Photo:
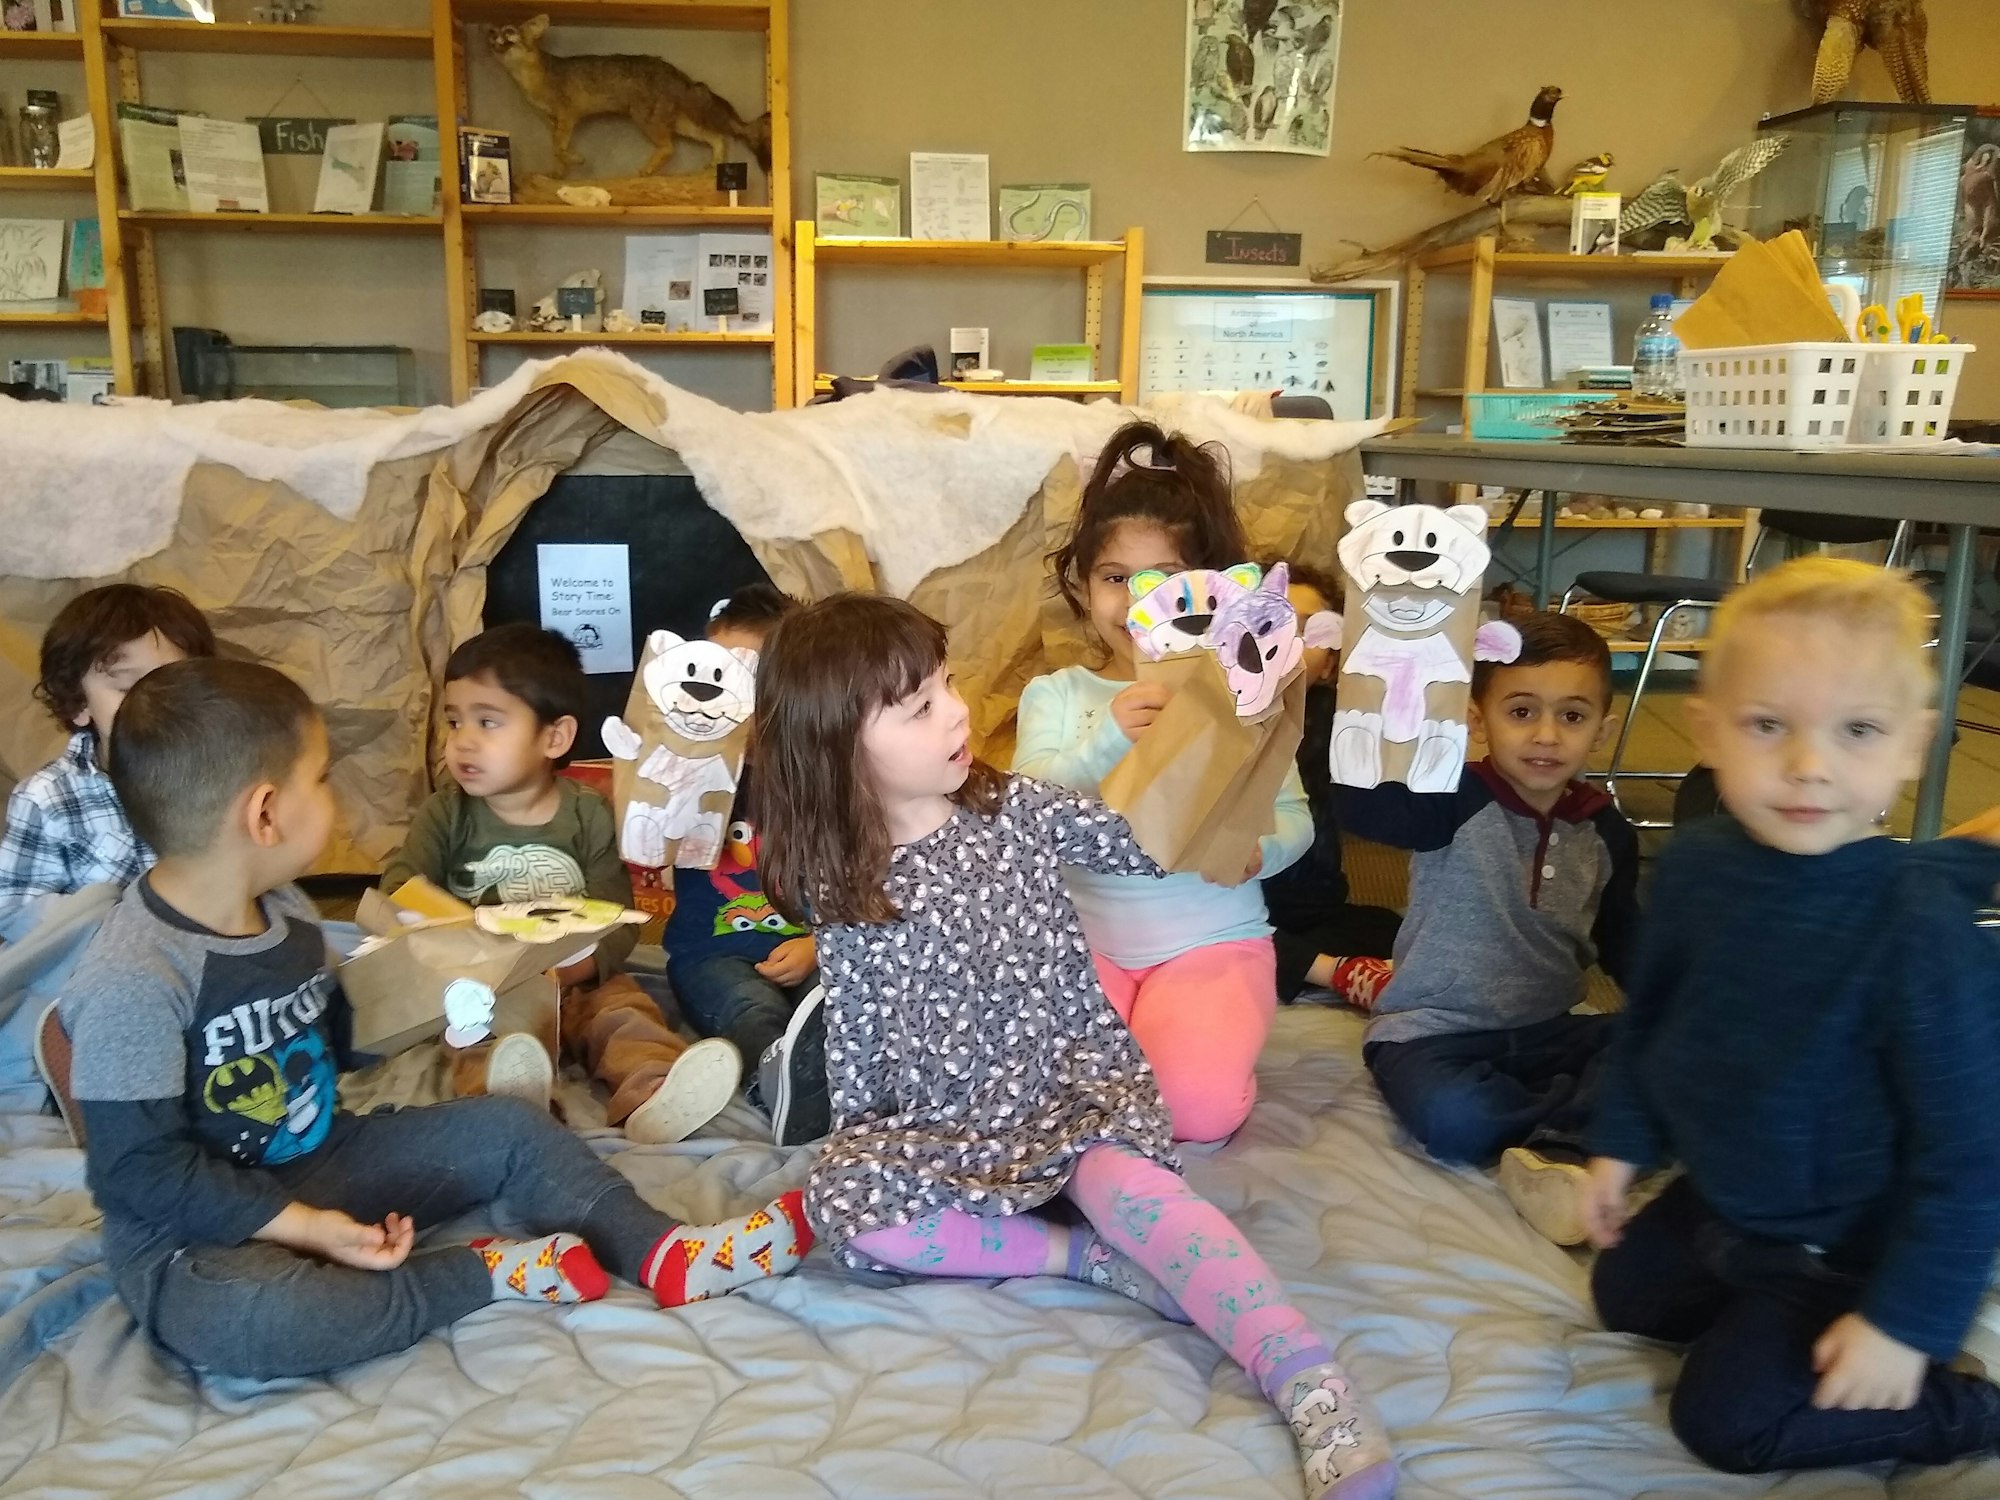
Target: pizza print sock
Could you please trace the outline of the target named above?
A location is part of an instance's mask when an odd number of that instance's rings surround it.
[[[1169,1169],[1121,1145],[1098,1145],[1083,1153],[1067,1191],[1106,1243],[1128,1256],[1157,1280],[1204,1333],[1237,1360],[1293,1428],[1313,1500],[1373,1500],[1393,1494],[1396,1472],[1385,1430],[1305,1317],[1287,1301],[1283,1285],[1231,1222]]]
[[[607,1294],[610,1279],[584,1241],[573,1234],[560,1233],[529,1240],[490,1238],[472,1241],[468,1247],[483,1258],[491,1277],[495,1299],[526,1300],[562,1304],[595,1301]]]
[[[706,1226],[680,1225],[661,1238],[645,1258],[641,1276],[663,1307],[676,1307],[732,1291],[755,1281],[796,1270],[816,1239],[804,1215],[802,1192],[795,1190],[742,1218]]]

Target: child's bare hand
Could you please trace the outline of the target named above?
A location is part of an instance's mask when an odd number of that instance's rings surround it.
[[[791,939],[777,946],[765,960],[755,965],[757,972],[772,983],[782,988],[788,988],[804,981],[812,972],[816,965],[816,949],[814,939],[809,935]]]
[[[1245,869],[1244,878],[1246,882],[1257,877],[1261,872],[1264,862],[1262,852],[1260,848],[1253,854]]]
[[[401,1264],[407,1257],[414,1242],[414,1223],[406,1215],[388,1214],[381,1224],[362,1224],[341,1211],[291,1203],[259,1232],[257,1238],[284,1245],[291,1249],[363,1270],[389,1270]]]
[[[1835,1321],[1817,1341],[1813,1351],[1814,1370],[1822,1376],[1813,1396],[1813,1406],[1825,1410],[1907,1410],[1916,1404],[1928,1363],[1927,1356],[1884,1333],[1852,1312]]]
[[[1121,690],[1111,701],[1110,711],[1115,722],[1128,739],[1135,740],[1153,724],[1172,696],[1172,690],[1164,684],[1152,682],[1138,682]]]
[[[1631,1164],[1609,1158],[1597,1157],[1591,1159],[1583,1192],[1582,1210],[1584,1223],[1590,1242],[1600,1250],[1612,1248],[1619,1243],[1627,1217],[1626,1200],[1636,1170]]]

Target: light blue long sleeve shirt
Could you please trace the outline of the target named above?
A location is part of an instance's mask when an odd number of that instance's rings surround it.
[[[1267,937],[1271,934],[1260,882],[1253,879],[1233,888],[1216,885],[1190,873],[1157,878],[1105,875],[1067,865],[1063,872],[1091,949],[1124,969],[1145,969],[1215,943]],[[1132,746],[1110,713],[1110,701],[1130,683],[1105,678],[1080,666],[1033,679],[1024,690],[1019,708],[1016,771],[1095,796],[1103,778]],[[1263,875],[1273,874],[1297,861],[1312,843],[1314,824],[1296,767],[1289,768],[1275,804],[1275,830],[1262,839]]]

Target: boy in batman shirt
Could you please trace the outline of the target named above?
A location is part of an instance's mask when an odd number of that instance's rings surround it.
[[[198,1369],[255,1377],[313,1374],[399,1349],[499,1298],[565,1304],[604,1296],[610,1272],[651,1289],[663,1307],[693,1301],[795,1266],[811,1242],[796,1191],[731,1224],[684,1228],[645,1204],[627,1181],[542,1111],[511,1098],[484,1097],[355,1117],[337,1110],[337,1072],[348,1063],[349,1021],[310,902],[290,884],[320,856],[333,821],[325,726],[307,696],[284,675],[254,664],[209,659],[166,665],[136,685],[121,708],[108,771],[137,831],[160,858],[112,910],[76,969],[59,1014],[74,1049],[70,1085],[85,1138],[88,1182],[103,1212],[106,1257],[121,1297],[154,1340]],[[419,1230],[499,1202],[535,1236],[412,1250]]]

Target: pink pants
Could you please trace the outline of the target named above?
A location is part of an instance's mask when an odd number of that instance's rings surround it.
[[[1276,1013],[1276,960],[1272,940],[1265,938],[1210,944],[1148,969],[1124,970],[1101,955],[1093,955],[1107,999],[1128,1026],[1155,1073],[1178,1139],[1201,1142],[1221,1140],[1242,1126],[1256,1095],[1254,1068]]]

